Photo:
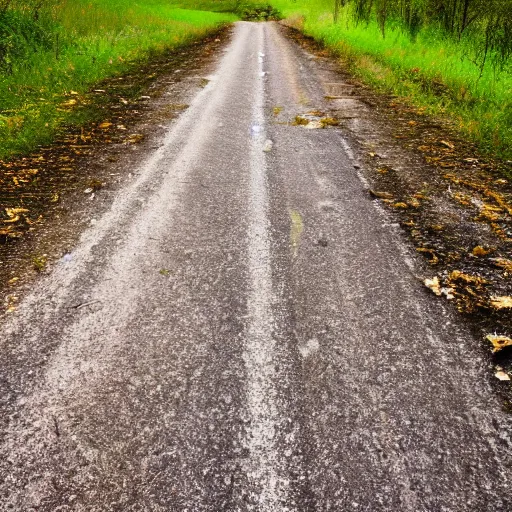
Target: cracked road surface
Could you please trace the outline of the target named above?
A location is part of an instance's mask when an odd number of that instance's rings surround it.
[[[398,228],[370,197],[352,144],[341,128],[311,129],[284,122],[310,111],[328,109],[325,78],[318,63],[286,38],[276,24],[239,23],[208,84],[198,94],[116,198],[111,208],[85,233],[69,257],[41,279],[1,328],[0,509],[22,511],[465,511],[512,511],[510,421],[492,391],[480,343],[456,316],[424,288],[414,274],[418,264]]]

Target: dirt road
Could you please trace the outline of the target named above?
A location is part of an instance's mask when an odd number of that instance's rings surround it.
[[[135,178],[119,192],[110,210],[83,234],[79,244],[44,277],[1,329],[0,510],[30,511],[190,511],[511,511],[511,423],[489,386],[479,341],[416,278],[416,256],[404,241],[399,228],[371,198],[354,149],[338,128],[327,125],[331,104],[324,96],[342,96],[343,86],[328,85],[332,79],[313,58],[283,37],[276,24],[240,23],[209,80],[136,173]]]

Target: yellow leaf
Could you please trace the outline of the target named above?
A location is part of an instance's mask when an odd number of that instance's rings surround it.
[[[509,272],[512,272],[512,260],[507,259],[503,258],[496,258],[492,259],[493,263],[497,266],[504,269]]]
[[[512,346],[512,339],[506,336],[493,335],[489,335],[485,337],[493,346],[493,352],[497,352],[507,347]]]
[[[133,134],[128,137],[127,136],[126,142],[130,144],[135,144],[140,142],[144,139],[144,135],[140,134]]]
[[[491,304],[494,308],[499,309],[507,309],[512,308],[512,297],[508,296],[504,296],[496,297],[492,296],[494,297],[491,297]]]
[[[493,252],[493,249],[486,249],[485,247],[481,246],[477,246],[473,249],[472,253],[474,256],[479,257],[483,257]]]
[[[12,218],[18,214],[21,213],[28,213],[29,210],[28,209],[20,208],[6,208],[5,210],[8,216]]]

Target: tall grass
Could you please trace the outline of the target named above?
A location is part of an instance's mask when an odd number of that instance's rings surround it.
[[[471,40],[467,38],[459,41],[449,37],[441,30],[432,27],[421,30],[414,39],[397,23],[388,25],[384,38],[376,21],[365,23],[356,23],[349,8],[342,9],[338,24],[333,21],[333,0],[273,0],[275,5],[307,34],[324,43],[343,58],[352,72],[377,87],[404,97],[416,105],[426,107],[429,112],[436,115],[443,115],[452,120],[453,127],[467,137],[476,142],[485,150],[509,159],[512,159],[512,62],[501,69],[493,68],[490,59],[483,68],[476,62]]]
[[[50,140],[57,128],[70,118],[69,109],[61,108],[68,100],[71,92],[80,94],[102,79],[119,74],[152,55],[170,51],[208,34],[221,25],[237,19],[232,14],[180,9],[163,0],[49,0],[37,12],[30,0],[15,0],[7,11],[0,11],[0,159],[31,149],[37,144]]]

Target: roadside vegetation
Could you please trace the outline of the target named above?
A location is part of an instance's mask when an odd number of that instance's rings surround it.
[[[122,74],[152,58],[201,38],[218,29],[221,25],[236,20],[236,15],[226,12],[210,12],[203,10],[182,9],[166,0],[0,0],[0,159],[9,158],[15,154],[29,151],[39,144],[49,142],[63,124],[80,124],[88,120],[77,116],[73,106],[81,102],[83,93],[105,78]],[[223,3],[212,0],[209,5]]]
[[[450,119],[453,127],[488,152],[512,160],[512,0],[273,0],[273,5],[280,10],[290,24],[323,43],[341,57],[350,71],[364,81],[380,89],[407,99],[425,112]]]
[[[203,10],[230,13],[235,13],[241,19],[247,21],[262,21],[277,20],[281,19],[281,13],[271,3],[265,2],[260,2],[257,0],[184,0],[175,5],[183,8]]]

